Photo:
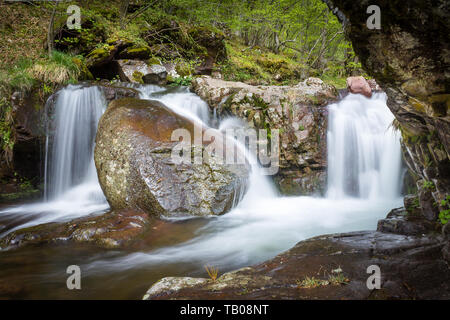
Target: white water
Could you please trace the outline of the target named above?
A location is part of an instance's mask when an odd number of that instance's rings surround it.
[[[99,184],[93,157],[93,150],[98,121],[106,108],[106,102],[100,90],[96,87],[85,87],[70,85],[58,93],[54,108],[54,128],[47,128],[45,175],[45,202],[13,207],[0,212],[0,214],[12,216],[18,220],[24,219],[28,222],[19,225],[9,231],[44,223],[58,221],[66,221],[87,215],[106,211],[109,207]],[[48,138],[54,138],[51,144]]]
[[[330,121],[328,155],[330,161],[328,197],[324,198],[306,197],[278,197],[268,177],[261,174],[257,165],[253,165],[249,191],[239,205],[226,215],[211,218],[207,224],[196,232],[197,236],[182,244],[145,252],[140,252],[114,258],[95,260],[87,263],[82,269],[101,272],[107,269],[118,270],[167,263],[189,263],[212,264],[229,268],[252,264],[272,257],[303,239],[321,234],[371,229],[375,229],[377,220],[384,217],[390,209],[401,205],[400,188],[400,153],[399,138],[389,127],[393,117],[386,105],[384,94],[376,94],[371,100],[361,96],[349,95],[338,104],[330,106]],[[68,165],[67,177],[60,180],[57,172],[65,174],[59,167],[67,164],[58,161],[67,155],[59,155],[49,161],[56,161],[56,169],[50,169],[49,182],[54,181],[64,186],[49,193],[55,199],[45,203],[17,207],[0,212],[0,214],[20,215],[41,213],[38,218],[25,223],[29,225],[52,221],[59,221],[96,212],[102,212],[108,208],[102,195],[98,197],[99,185],[92,172],[92,144],[81,151],[85,162],[80,176],[71,174],[75,164]],[[140,87],[141,98],[161,101],[175,112],[207,124],[213,123],[207,105],[197,96],[184,89],[168,92],[157,86]],[[98,107],[104,108],[104,99],[98,96],[95,89],[78,89],[70,86],[61,93],[66,102],[56,105],[60,108],[71,109],[77,95],[82,95],[94,115],[87,121],[92,124],[98,115]],[[224,130],[239,124],[235,119],[221,121],[219,129]],[[72,145],[76,135],[73,131],[65,136],[67,147]],[[79,119],[83,118],[73,115],[85,112],[75,107],[78,111],[74,113],[65,112],[66,116]],[[350,177],[354,187],[347,185],[345,177]],[[70,122],[77,128],[84,125]],[[62,117],[59,122],[67,121]]]
[[[366,199],[394,199],[399,196],[401,185],[401,151],[399,135],[389,126],[395,118],[386,106],[386,95],[382,93],[375,93],[373,98],[369,99],[361,95],[355,95],[351,94],[339,103],[329,105],[329,117],[327,147],[328,151],[328,190],[327,197],[332,198],[342,198],[350,196]]]
[[[148,252],[140,252],[105,260],[98,260],[88,263],[84,268],[93,273],[106,270],[115,271],[144,267],[157,266],[166,263],[196,264],[200,265],[211,264],[224,269],[231,269],[264,261],[283,251],[288,249],[301,240],[322,234],[375,229],[378,220],[385,217],[389,210],[402,205],[402,199],[400,194],[401,180],[401,157],[399,137],[390,127],[393,117],[386,105],[386,96],[382,94],[375,94],[372,99],[350,94],[339,103],[330,106],[330,114],[329,143],[337,143],[332,148],[328,148],[328,159],[333,162],[337,158],[350,160],[357,159],[361,166],[355,168],[354,161],[338,161],[330,170],[331,179],[328,197],[322,198],[305,196],[297,197],[278,197],[267,176],[260,174],[258,165],[253,166],[249,190],[239,205],[226,215],[214,218],[205,226],[197,231],[198,236],[184,243]],[[357,195],[347,192],[346,185],[340,178],[348,173],[352,172],[360,183]],[[184,105],[184,95],[171,96],[172,103],[182,110],[197,111]],[[239,120],[229,118],[220,122],[220,130],[239,126]],[[352,134],[345,134],[347,126],[356,128],[349,130]],[[146,97],[153,99],[155,94]],[[355,143],[357,147],[349,147]],[[199,102],[206,108],[206,104]]]

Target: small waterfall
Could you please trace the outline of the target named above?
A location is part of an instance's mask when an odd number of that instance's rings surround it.
[[[88,87],[74,86],[70,85],[59,92],[58,96],[55,103],[55,118],[54,122],[55,126],[54,130],[48,130],[47,137],[53,137],[53,141],[52,146],[49,151],[49,143],[47,138],[46,155],[46,183],[45,187],[46,199],[54,200],[62,195],[75,186],[84,184],[91,192],[93,188],[89,188],[89,186],[99,186],[97,175],[93,158],[94,143],[96,134],[98,121],[106,108],[106,102],[104,97],[100,90],[96,87]]]
[[[45,164],[45,201],[8,208],[0,212],[5,217],[9,215],[16,226],[5,233],[22,228],[50,222],[61,222],[92,214],[99,214],[109,209],[108,204],[98,181],[93,155],[94,145],[98,122],[106,107],[106,101],[100,90],[96,87],[85,87],[78,85],[70,85],[58,92],[55,102],[48,104],[45,108],[51,108],[52,117],[47,122],[47,130]]]
[[[140,99],[157,100],[161,102],[173,111],[178,114],[197,121],[209,126],[211,122],[211,119],[208,104],[197,95],[190,92],[188,87],[171,88],[169,91],[161,87],[153,85],[144,85],[136,88],[140,93]]]
[[[241,129],[247,125],[243,120],[237,118],[231,117],[218,121],[216,117],[211,117],[208,104],[197,95],[190,92],[187,87],[174,88],[170,91],[165,90],[164,88],[152,85],[144,85],[136,88],[140,93],[140,99],[157,100],[161,102],[177,114],[184,116],[198,122],[204,127],[212,127],[215,123],[220,127],[216,128],[223,133],[228,129]],[[235,194],[233,201],[233,208],[240,204],[242,206],[251,206],[253,202],[258,201],[258,197],[272,198],[276,197],[276,192],[268,176],[262,173],[262,169],[253,155],[249,153],[245,146],[231,136],[227,136],[227,143],[235,144],[238,150],[242,152],[251,165],[251,173],[249,181],[249,187],[247,193],[243,194],[244,189],[240,189],[239,194]]]
[[[394,199],[400,197],[401,183],[401,157],[400,138],[397,132],[390,126],[394,117],[386,105],[387,96],[383,93],[375,93],[371,100],[361,95],[350,94],[338,103],[329,106],[329,118],[327,142],[328,154],[328,197],[335,198],[354,197],[366,199]]]

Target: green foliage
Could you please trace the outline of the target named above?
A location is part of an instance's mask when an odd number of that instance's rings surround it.
[[[435,186],[433,182],[431,181],[426,180],[423,184],[423,188],[427,190],[433,191],[435,190]]]
[[[444,225],[448,223],[450,220],[450,195],[447,195],[445,199],[441,201],[441,206],[446,209],[441,210],[439,214],[439,218],[440,222]]]
[[[187,76],[185,77],[177,77],[172,80],[172,82],[171,86],[190,86],[192,81],[192,77],[191,76]]]

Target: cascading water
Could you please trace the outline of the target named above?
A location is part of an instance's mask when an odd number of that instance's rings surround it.
[[[253,164],[249,190],[242,201],[229,213],[211,220],[208,224],[198,231],[198,236],[191,240],[181,244],[147,252],[140,252],[108,261],[97,261],[86,266],[91,270],[97,269],[114,271],[166,264],[191,263],[202,265],[211,263],[224,269],[232,269],[266,260],[287,249],[300,240],[321,234],[374,229],[379,219],[384,218],[390,209],[401,206],[402,200],[400,196],[401,158],[399,138],[395,131],[390,127],[393,117],[386,105],[386,95],[377,93],[370,99],[357,95],[350,94],[338,103],[330,106],[329,144],[337,144],[328,147],[328,157],[331,167],[329,171],[330,178],[328,196],[323,198],[305,196],[297,197],[278,197],[266,177],[262,175],[257,164]],[[220,131],[240,125],[238,119],[224,119],[219,126]],[[178,94],[175,112],[181,108],[184,112],[192,112],[192,109],[183,108],[184,97]],[[348,177],[354,180],[348,185],[357,187],[347,187],[345,181]],[[201,100],[200,105],[207,109],[206,104]]]
[[[78,259],[76,264],[80,265],[84,275],[101,295],[96,297],[111,297],[111,291],[121,293],[114,297],[136,297],[130,288],[148,287],[151,282],[170,275],[197,276],[202,275],[203,265],[210,264],[220,268],[221,272],[264,261],[291,247],[298,241],[321,234],[374,229],[378,220],[385,217],[390,209],[401,206],[402,202],[400,195],[401,165],[399,137],[390,127],[393,117],[386,105],[385,94],[376,94],[370,99],[350,94],[338,103],[329,106],[330,112],[328,140],[329,179],[327,197],[281,197],[277,195],[268,177],[261,174],[262,169],[253,160],[249,190],[239,204],[225,215],[208,219],[195,219],[184,221],[182,227],[191,231],[179,236],[182,241],[176,241],[169,245],[135,252],[117,250],[106,254],[100,250]],[[48,202],[21,206],[0,211],[0,219],[5,216],[22,217],[17,226],[7,231],[51,221],[62,221],[88,214],[105,212],[108,207],[97,181],[92,160],[92,154],[96,123],[105,106],[104,100],[98,89],[69,86],[61,92],[56,104],[57,114],[55,121],[57,135],[48,153]],[[243,125],[236,119],[217,119],[211,117],[207,104],[186,88],[168,89],[156,86],[137,86],[142,99],[159,100],[175,112],[222,131]],[[64,255],[52,258],[62,260],[54,266],[59,273],[60,264],[67,264]],[[40,289],[43,283],[37,280]],[[121,278],[117,283],[112,280]]]
[[[383,93],[375,93],[371,100],[361,95],[355,95],[351,94],[339,103],[330,105],[329,110],[328,139],[327,143],[328,153],[328,189],[327,196],[331,198],[341,198],[351,196],[361,198],[386,199],[399,197],[401,185],[401,153],[400,140],[397,134],[390,125],[395,118],[386,106],[387,96]]]
[[[91,196],[100,200],[104,198],[98,182],[93,156],[94,143],[98,122],[106,107],[106,102],[103,95],[97,87],[89,87],[69,86],[59,93],[55,103],[55,121],[56,127],[53,132],[47,132],[47,137],[53,137],[53,144],[50,155],[46,157],[46,180],[45,191],[48,199],[55,199],[60,197],[70,189],[81,184],[88,189]],[[49,155],[49,146],[47,139],[46,149]],[[95,188],[100,192],[92,192]]]
[[[10,208],[0,212],[4,216],[9,215],[14,217],[14,228],[9,229],[8,233],[17,229],[44,223],[58,221],[65,221],[94,213],[101,213],[109,208],[98,181],[93,156],[93,151],[98,122],[106,107],[106,101],[101,91],[96,86],[88,87],[71,85],[59,91],[53,107],[54,111],[54,119],[48,122],[46,145],[45,168],[45,181],[44,202]]]

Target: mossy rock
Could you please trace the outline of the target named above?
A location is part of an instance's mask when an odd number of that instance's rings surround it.
[[[182,77],[190,76],[194,73],[194,69],[193,66],[192,66],[186,62],[181,62],[177,64],[175,68],[176,72]]]
[[[136,59],[145,60],[150,58],[152,54],[151,55],[151,50],[149,47],[145,46],[132,46],[126,48],[122,51],[119,54],[119,58],[122,59]]]
[[[94,78],[92,74],[89,70],[86,65],[81,59],[74,57],[72,60],[77,66],[78,67],[80,71],[80,75],[79,79],[82,80],[94,80]]]
[[[134,71],[132,76],[134,81],[135,81],[142,84],[144,83],[143,78],[144,74],[143,73],[138,71]]]
[[[161,64],[161,60],[158,58],[153,56],[151,57],[145,62],[149,65],[159,65]]]
[[[112,60],[117,49],[115,46],[111,45],[106,45],[106,44],[101,47],[93,50],[86,56],[86,63],[88,68],[96,66],[100,66],[105,64],[111,61]]]

